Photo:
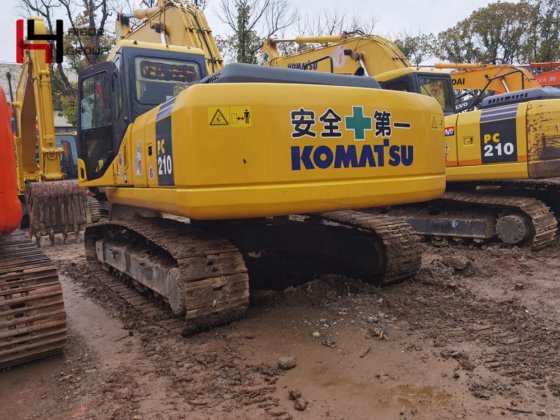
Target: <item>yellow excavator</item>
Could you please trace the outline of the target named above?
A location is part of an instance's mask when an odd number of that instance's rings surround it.
[[[54,124],[54,116],[50,69],[46,59],[46,51],[42,49],[29,49],[24,51],[24,59],[14,101],[12,103],[15,121],[15,138],[19,197],[24,204],[29,221],[29,234],[40,245],[42,236],[48,236],[52,245],[56,234],[62,234],[65,242],[69,233],[82,231],[88,221],[97,221],[99,214],[99,204],[91,197],[87,197],[85,189],[79,187],[76,172],[72,147],[73,140],[67,136],[57,141]],[[47,34],[46,25],[40,17],[32,17],[36,35]],[[48,41],[33,41],[42,44]]]
[[[204,15],[195,5],[175,0],[159,0],[157,7],[117,17],[117,33],[121,34],[107,62],[93,66],[79,74],[78,175],[82,186],[92,188],[104,187],[111,206],[110,220],[85,228],[86,257],[137,288],[164,301],[173,313],[185,320],[184,332],[192,332],[241,317],[249,304],[249,281],[266,261],[280,261],[278,267],[293,272],[342,270],[371,282],[388,284],[414,275],[420,267],[421,252],[411,227],[396,217],[361,213],[349,209],[423,201],[441,196],[445,186],[445,172],[442,110],[432,97],[384,90],[372,79],[234,64],[224,66]],[[278,273],[266,270],[264,278],[269,281]],[[130,20],[141,19],[132,30]]]
[[[390,213],[405,216],[418,232],[439,239],[450,237],[460,240],[470,238],[478,242],[497,237],[507,244],[530,243],[535,250],[551,243],[555,236],[557,223],[550,206],[559,211],[560,177],[560,90],[548,89],[530,89],[506,93],[485,98],[479,104],[480,109],[462,113],[448,112],[453,103],[451,75],[432,72],[440,78],[429,83],[421,83],[427,70],[413,68],[394,43],[378,36],[344,34],[339,36],[319,37],[299,37],[292,40],[267,40],[263,46],[263,60],[265,65],[290,68],[299,67],[320,72],[372,76],[386,89],[402,90],[430,95],[438,99],[446,113],[444,126],[447,168],[447,192],[442,199],[411,208],[392,209]],[[312,47],[288,56],[282,56],[277,47],[280,42],[295,42],[303,47],[311,41]],[[526,84],[533,83],[530,77]]]
[[[426,70],[415,67],[393,42],[380,36],[372,35],[344,33],[340,35],[318,36],[299,36],[293,39],[280,40],[272,38],[265,40],[262,47],[263,64],[267,66],[306,70],[338,74],[375,77],[383,89],[422,93],[432,96],[438,100],[446,115],[455,113],[455,103],[454,99],[452,81],[448,73]],[[286,56],[282,55],[278,48],[280,43],[294,43],[300,46],[301,51]],[[441,87],[437,94],[432,94],[432,88]]]
[[[456,92],[456,107],[457,111],[471,110],[478,106],[485,97],[510,92],[543,87],[531,72],[522,67],[504,63],[500,64],[482,63],[471,64],[465,63],[436,63],[433,68],[450,70],[453,88]]]

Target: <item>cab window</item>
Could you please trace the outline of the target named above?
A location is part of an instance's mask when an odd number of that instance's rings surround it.
[[[84,130],[108,126],[112,124],[111,112],[110,78],[106,72],[91,76],[83,81],[83,95],[81,101],[81,116],[80,114],[81,128]]]
[[[436,99],[446,114],[454,112],[453,108],[453,104],[451,98],[452,92],[450,91],[450,87],[448,83],[444,83],[444,80],[440,78],[423,77],[419,78],[420,93],[430,96]]]
[[[82,147],[82,155],[86,165],[88,179],[95,179],[101,176],[107,169],[115,155],[115,146],[113,140],[113,122],[112,110],[113,92],[111,84],[111,75],[107,72],[101,72],[82,79],[82,94],[80,102],[80,123]]]
[[[135,93],[136,99],[140,104],[157,105],[166,101],[179,94],[183,89],[196,82],[200,79],[200,72],[198,64],[194,62],[181,60],[161,59],[156,59],[144,57],[136,57],[134,62],[135,66]]]

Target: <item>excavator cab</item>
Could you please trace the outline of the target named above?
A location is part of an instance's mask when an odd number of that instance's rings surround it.
[[[375,75],[376,80],[379,82],[383,89],[420,93],[435,98],[443,109],[445,115],[450,115],[456,113],[455,99],[450,78],[448,74],[444,73],[428,72],[419,71],[414,68],[405,68],[382,73]]]
[[[128,126],[136,117],[173,98],[190,85],[197,82],[207,75],[203,54],[199,49],[184,47],[176,47],[168,51],[150,48],[143,48],[140,42],[121,41],[122,47],[115,55],[113,60],[95,65],[80,73],[79,81],[78,130],[78,147],[88,173],[82,166],[80,178],[91,180],[96,179],[103,175],[115,157]]]

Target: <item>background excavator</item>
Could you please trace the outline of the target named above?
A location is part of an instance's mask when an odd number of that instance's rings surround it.
[[[380,36],[360,34],[354,35],[345,33],[341,35],[297,37],[293,39],[281,40],[270,38],[265,41],[262,47],[263,64],[268,66],[307,70],[339,74],[375,77],[383,89],[422,93],[435,97],[442,107],[446,115],[455,113],[455,105],[451,79],[447,73],[420,69],[414,66],[393,42]],[[299,52],[284,56],[280,52],[277,46],[281,43],[294,43],[306,48]],[[436,95],[431,95],[431,90],[437,87],[440,89]]]
[[[26,49],[24,53],[24,59],[16,92],[16,97],[12,104],[15,120],[15,142],[16,148],[18,189],[21,201],[25,203],[26,212],[29,218],[29,235],[35,238],[39,246],[42,236],[48,236],[53,245],[55,234],[62,234],[65,241],[69,232],[77,233],[84,229],[88,220],[98,221],[99,215],[99,204],[92,198],[86,196],[86,190],[78,186],[75,166],[72,163],[72,139],[65,139],[66,145],[57,141],[54,124],[54,116],[50,69],[46,59],[46,49]],[[35,34],[47,34],[46,25],[40,17],[30,17],[34,22]]]
[[[253,277],[266,259],[282,256],[280,268],[296,271],[301,269],[325,271],[340,270],[372,282],[388,284],[414,275],[420,267],[421,250],[411,228],[396,217],[367,214],[346,209],[388,205],[426,200],[442,195],[444,187],[443,113],[434,98],[384,90],[372,79],[234,64],[224,67],[203,13],[195,6],[181,1],[159,1],[157,7],[117,18],[117,31],[121,36],[107,60],[79,74],[78,174],[82,187],[104,187],[112,208],[109,221],[86,227],[86,258],[143,291],[164,301],[177,316],[184,318],[187,333],[242,317],[249,303],[249,272]],[[131,30],[130,19],[143,19]],[[266,271],[268,282],[277,273]]]
[[[560,88],[560,62],[542,62],[540,63],[531,63],[530,68],[535,72],[534,76],[542,86],[548,86]]]
[[[412,208],[391,209],[391,213],[405,216],[418,232],[436,237],[470,238],[480,241],[496,237],[508,244],[528,242],[535,248],[542,248],[554,240],[557,223],[549,207],[559,210],[560,181],[554,177],[560,176],[560,91],[551,89],[529,89],[487,97],[478,104],[480,109],[461,113],[447,112],[453,101],[450,75],[435,73],[441,79],[429,84],[427,89],[415,80],[424,77],[422,70],[411,68],[409,62],[392,42],[377,36],[344,34],[330,37],[299,37],[292,41],[301,45],[310,42],[316,43],[315,47],[287,56],[282,56],[277,47],[280,41],[269,39],[263,45],[264,65],[283,67],[298,67],[323,72],[372,76],[386,89],[403,90],[435,96],[446,111],[445,123],[447,192],[442,199]],[[505,75],[488,73],[490,79],[486,80],[485,72],[469,69],[470,74],[478,74],[476,88],[484,90],[496,85],[502,88]],[[517,80],[528,87],[535,82],[527,72],[517,71],[508,76],[507,81]],[[463,73],[466,85],[467,76]]]
[[[50,355],[62,350],[66,341],[66,322],[62,292],[55,266],[18,228],[22,217],[22,210],[18,195],[15,155],[12,133],[10,127],[10,114],[3,90],[0,88],[0,156],[4,157],[0,170],[0,369]]]
[[[461,112],[477,108],[483,99],[489,96],[523,90],[543,87],[530,71],[525,68],[504,63],[502,64],[495,64],[479,63],[475,64],[457,63],[436,63],[433,68],[451,70],[450,74],[456,99],[456,111]]]

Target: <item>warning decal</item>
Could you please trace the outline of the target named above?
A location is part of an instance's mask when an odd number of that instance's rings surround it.
[[[252,111],[250,106],[221,106],[219,107],[208,107],[208,123],[210,127],[219,128],[223,128],[227,127],[232,128],[246,128],[252,126]]]
[[[223,113],[220,109],[216,109],[216,110],[211,119],[209,124],[212,126],[217,126],[215,125],[221,126],[225,126],[229,125],[229,124],[226,118]]]

